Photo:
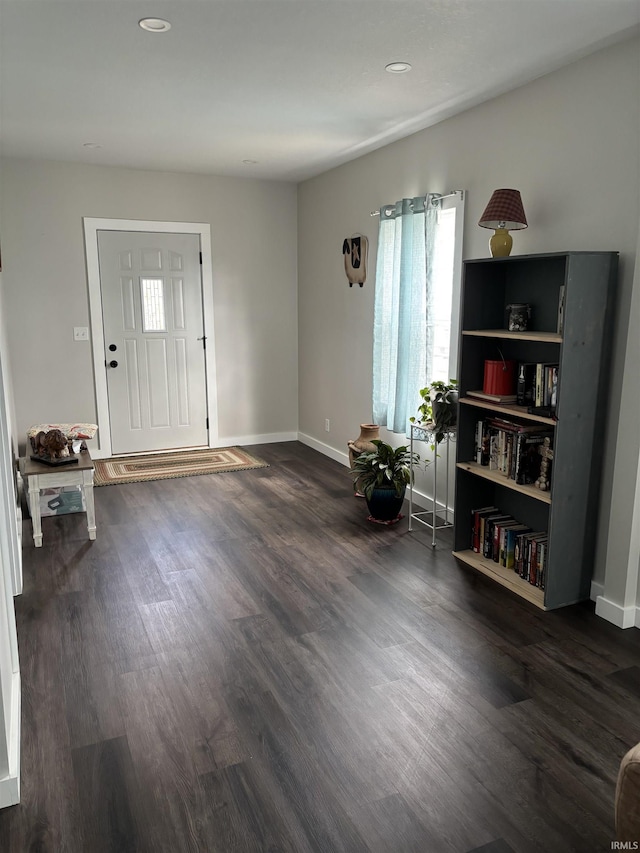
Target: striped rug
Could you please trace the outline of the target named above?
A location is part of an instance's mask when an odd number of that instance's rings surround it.
[[[268,464],[238,447],[215,449],[202,449],[190,451],[119,457],[95,461],[94,485],[100,486],[219,473],[231,472],[268,467]]]

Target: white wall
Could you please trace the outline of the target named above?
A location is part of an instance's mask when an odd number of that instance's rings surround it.
[[[603,484],[595,578],[604,583],[607,534],[610,512],[623,516],[635,489],[635,477],[620,477],[613,490],[613,474],[623,373],[637,378],[640,365],[631,350],[627,359],[627,336],[639,218],[640,84],[640,46],[637,39],[600,52],[559,71],[298,186],[299,281],[299,430],[314,443],[325,442],[334,456],[344,452],[347,440],[358,436],[358,424],[371,419],[371,387],[373,292],[378,222],[368,214],[385,203],[427,192],[467,189],[464,258],[488,257],[488,239],[492,233],[475,225],[493,190],[498,187],[517,187],[521,192],[530,228],[514,233],[514,254],[575,250],[620,250],[620,280],[614,352],[611,368],[611,405],[607,423],[603,423],[602,444],[606,468]],[[370,237],[369,277],[364,289],[347,287],[341,251],[343,238],[359,230]],[[640,431],[627,430],[618,452],[635,464],[639,453]],[[324,432],[325,417],[331,419],[331,433]]]
[[[3,268],[17,428],[22,446],[27,427],[41,421],[96,421],[96,410],[89,343],[73,341],[73,326],[89,326],[88,298],[82,224],[82,217],[204,222],[211,224],[220,445],[228,437],[281,437],[297,431],[297,354],[296,187],[288,183],[144,171],[73,164],[5,159],[0,165],[3,191],[0,210]]]

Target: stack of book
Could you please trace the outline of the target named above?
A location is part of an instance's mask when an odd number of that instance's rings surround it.
[[[479,464],[500,473],[522,485],[535,485],[540,476],[542,459],[541,451],[545,446],[545,439],[550,439],[545,447],[552,449],[553,431],[538,424],[522,424],[509,420],[495,417],[478,420],[476,424],[475,461]],[[551,460],[549,460],[546,472],[546,484],[551,481]]]
[[[535,363],[519,362],[518,367],[516,393],[516,403],[521,406],[544,407],[554,411],[557,405],[558,383],[558,371],[559,365],[555,363]]]
[[[472,510],[472,532],[471,536],[472,550],[487,559],[492,560],[499,565],[512,570],[529,583],[543,589],[545,585],[545,573],[547,557],[548,534],[544,531],[533,532],[527,525],[521,523],[495,506],[489,506]]]

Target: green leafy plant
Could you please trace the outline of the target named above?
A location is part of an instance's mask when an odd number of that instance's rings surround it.
[[[450,429],[457,423],[457,407],[458,395],[457,380],[450,379],[448,384],[441,381],[434,381],[428,386],[420,390],[420,394],[422,401],[418,409],[418,416],[409,418],[411,423],[432,424],[436,445],[442,441]]]
[[[402,495],[405,488],[411,481],[411,454],[405,445],[395,449],[383,441],[377,439],[372,442],[376,447],[375,451],[362,453],[356,458],[350,471],[356,481],[358,489],[370,500],[375,488],[393,489],[398,497]],[[419,462],[419,455],[414,452],[413,457],[414,464]]]

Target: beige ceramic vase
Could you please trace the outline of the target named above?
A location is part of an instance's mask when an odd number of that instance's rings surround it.
[[[375,424],[360,424],[360,434],[356,440],[348,441],[348,445],[350,467],[353,467],[354,461],[362,452],[372,452],[376,450],[376,446],[372,443],[374,439],[379,439],[379,425]],[[355,481],[354,486],[356,496],[363,496],[358,487],[358,483]]]
[[[379,425],[375,424],[360,424],[360,434],[357,439],[348,442],[349,458],[351,467],[356,458],[363,452],[373,452],[377,447],[372,443],[374,439],[379,439]]]

